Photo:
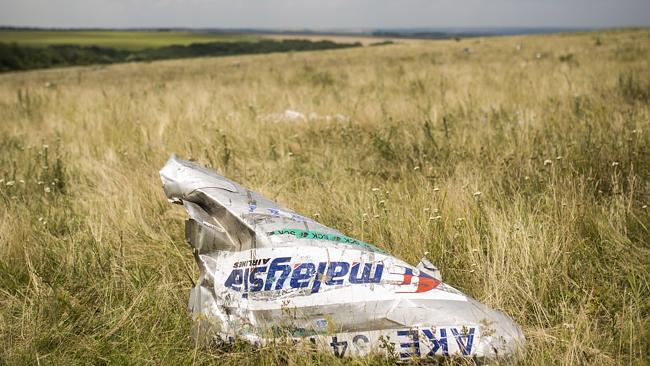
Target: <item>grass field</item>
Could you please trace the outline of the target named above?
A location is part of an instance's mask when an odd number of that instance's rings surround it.
[[[511,315],[523,328],[529,343],[514,365],[648,365],[650,346],[650,29],[593,33],[421,42],[331,51],[213,58],[57,69],[0,75],[0,363],[9,365],[116,364],[300,364],[391,364],[386,358],[340,361],[328,354],[308,352],[280,344],[255,351],[245,344],[213,349],[195,348],[189,336],[190,323],[185,309],[190,287],[198,272],[183,235],[184,210],[165,201],[157,171],[172,152],[199,161],[285,205],[415,264],[426,251],[448,282],[485,303]],[[349,117],[306,121],[279,118],[286,109],[323,116],[339,114]]]
[[[0,30],[0,42],[9,43],[16,43],[20,45],[42,47],[52,45],[64,45],[97,46],[111,48],[131,50],[137,50],[175,45],[186,45],[197,43],[239,41],[245,40],[250,41],[258,38],[251,35],[244,35],[192,32],[170,31],[20,31]]]

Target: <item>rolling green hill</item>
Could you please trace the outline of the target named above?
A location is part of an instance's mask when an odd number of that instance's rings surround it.
[[[55,67],[157,60],[194,57],[219,56],[332,49],[361,46],[361,43],[337,43],[327,40],[287,39],[268,39],[251,36],[217,34],[213,33],[158,31],[134,31],[130,32],[120,31],[20,31],[0,30],[0,72],[16,71]]]

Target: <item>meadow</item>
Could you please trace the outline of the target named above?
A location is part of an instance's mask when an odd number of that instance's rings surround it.
[[[189,291],[198,272],[183,236],[185,210],[166,201],[157,172],[171,153],[198,161],[292,209],[416,264],[424,254],[441,269],[444,281],[513,317],[525,332],[528,344],[519,357],[499,363],[522,365],[648,365],[650,350],[650,29],[630,29],[576,34],[405,42],[383,46],[310,52],[220,57],[67,68],[0,74],[0,365],[137,364],[338,365],[392,364],[394,360],[379,356],[349,361],[283,344],[255,349],[241,342],[229,347],[201,348],[193,345],[186,308]]]

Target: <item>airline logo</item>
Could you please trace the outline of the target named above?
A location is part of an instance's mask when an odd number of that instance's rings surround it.
[[[311,294],[319,292],[322,286],[332,286],[366,284],[375,284],[380,283],[383,277],[390,276],[389,281],[401,286],[407,287],[410,291],[397,291],[401,293],[419,293],[429,291],[437,287],[441,282],[425,273],[414,274],[414,269],[403,267],[403,273],[385,273],[385,266],[383,262],[375,262],[365,263],[341,261],[320,262],[316,263],[309,262],[291,263],[292,257],[279,257],[274,259],[268,258],[255,259],[235,262],[232,270],[223,285],[235,291],[246,293],[287,289],[300,289],[309,288]],[[394,276],[402,276],[401,283],[399,278]]]
[[[413,270],[409,268],[405,268],[404,279],[400,285],[412,285],[413,279],[417,278],[417,286],[415,291],[400,291],[397,293],[409,293],[413,292],[417,293],[426,292],[431,290],[437,287],[441,282],[438,280],[422,272],[418,275],[414,275]]]

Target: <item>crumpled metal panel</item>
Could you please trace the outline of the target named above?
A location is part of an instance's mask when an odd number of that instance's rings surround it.
[[[341,357],[366,355],[373,350],[395,353],[401,358],[454,355],[473,357],[511,356],[525,341],[519,327],[505,314],[489,308],[443,282],[437,268],[425,258],[415,267],[370,244],[349,237],[282,206],[204,167],[172,156],[160,172],[165,192],[170,201],[181,204],[187,209],[186,239],[192,248],[201,274],[190,295],[189,310],[195,325],[193,335],[199,341],[217,340],[227,342],[238,336],[255,344],[263,344],[278,334],[288,334],[297,341],[309,341]]]

